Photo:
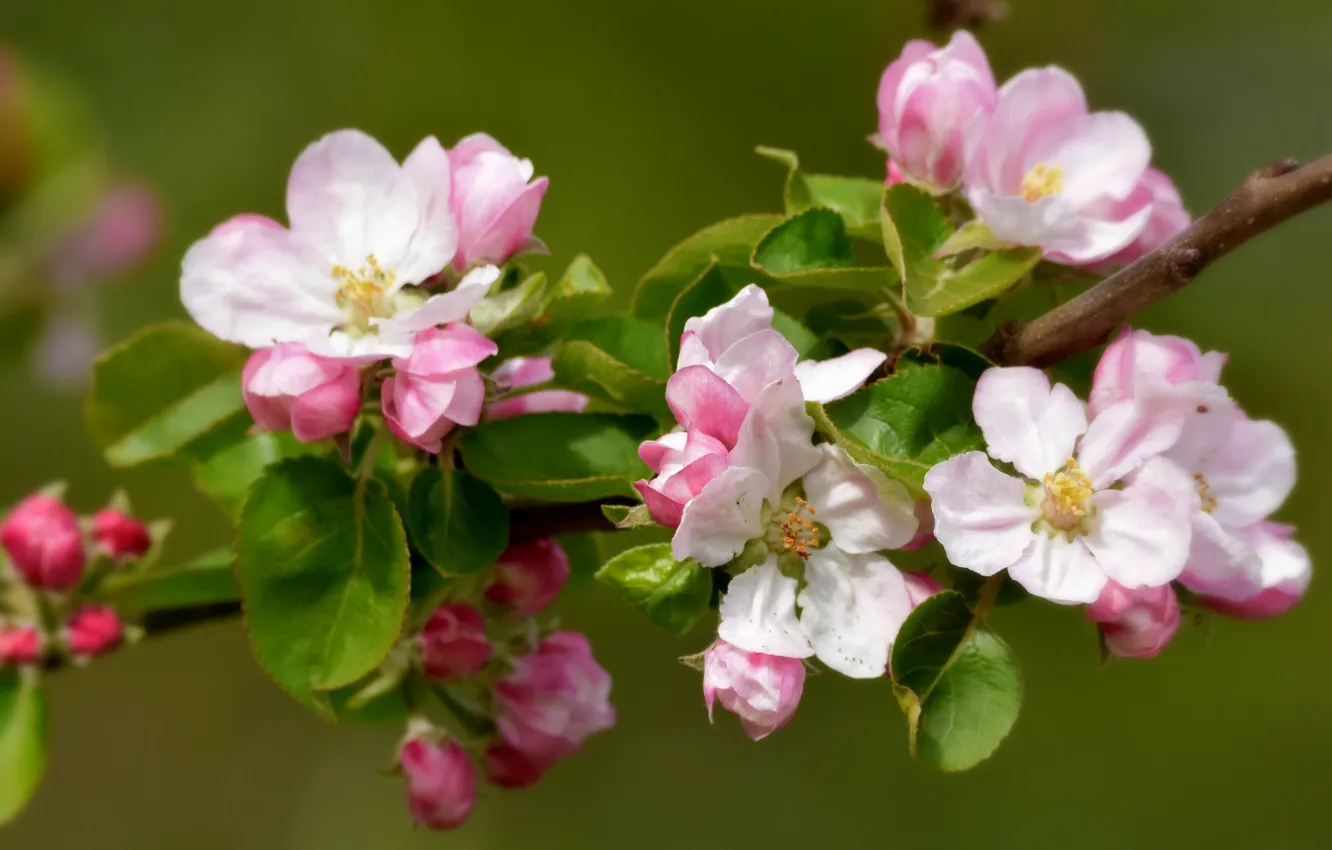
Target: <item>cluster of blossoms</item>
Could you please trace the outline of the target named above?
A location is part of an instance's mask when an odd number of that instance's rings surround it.
[[[882,75],[878,93],[879,126],[875,141],[890,154],[889,182],[907,181],[939,195],[960,189],[980,220],[998,242],[1042,248],[1048,261],[1097,269],[1128,264],[1165,243],[1190,222],[1171,178],[1150,166],[1152,150],[1145,132],[1135,119],[1121,112],[1091,112],[1078,80],[1058,66],[1025,70],[998,88],[984,51],[972,35],[960,30],[943,49],[923,41],[912,41]]]
[[[290,228],[263,216],[244,214],[225,221],[191,248],[183,261],[181,293],[185,307],[202,327],[223,339],[257,349],[243,370],[246,404],[260,428],[291,431],[304,443],[345,435],[359,414],[365,393],[379,380],[380,407],[388,430],[413,447],[436,454],[455,426],[475,426],[485,412],[493,419],[533,411],[581,410],[587,399],[574,393],[543,391],[497,401],[487,409],[487,381],[477,367],[499,349],[467,321],[469,313],[500,278],[500,266],[517,252],[545,250],[531,234],[549,181],[532,178],[533,167],[484,134],[469,136],[447,151],[433,138],[424,139],[400,165],[379,143],[359,131],[335,131],[307,148],[293,166],[286,193]],[[505,362],[489,377],[492,385],[503,391],[550,379],[549,358]]]
[[[89,517],[78,517],[56,494],[41,492],[23,499],[0,523],[0,541],[5,563],[0,569],[0,667],[37,667],[62,655],[79,664],[119,647],[132,633],[113,608],[97,601],[102,582],[109,574],[137,568],[154,544],[155,532],[120,506],[105,507]]]
[[[471,725],[448,734],[420,716],[411,718],[398,760],[407,783],[409,808],[416,823],[432,829],[455,829],[468,818],[476,800],[479,764],[488,783],[511,790],[534,784],[556,761],[576,753],[588,737],[613,725],[616,715],[609,701],[610,677],[596,662],[585,637],[574,631],[554,631],[541,636],[532,618],[547,609],[570,574],[567,556],[554,540],[540,540],[510,548],[500,557],[476,605],[456,600],[439,606],[406,645],[418,670],[456,715],[465,715]]]

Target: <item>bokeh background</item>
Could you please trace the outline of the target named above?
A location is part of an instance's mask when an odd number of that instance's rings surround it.
[[[993,760],[965,776],[936,775],[912,763],[888,683],[812,679],[795,722],[771,739],[752,745],[729,715],[708,726],[696,674],[673,660],[706,644],[704,630],[674,641],[591,583],[568,593],[562,618],[589,633],[614,678],[621,723],[528,792],[487,792],[464,830],[441,836],[411,830],[399,783],[376,774],[390,762],[398,728],[330,727],[283,696],[252,662],[239,624],[219,624],[144,645],[51,682],[54,727],[51,772],[30,811],[0,836],[5,850],[136,850],[486,848],[869,848],[921,846],[1083,850],[1184,847],[1316,850],[1332,846],[1332,662],[1328,651],[1332,593],[1318,576],[1305,603],[1278,621],[1187,630],[1160,659],[1098,667],[1094,630],[1078,611],[1032,603],[997,615],[1024,666],[1027,699],[1017,728]],[[286,172],[300,148],[331,128],[360,126],[401,154],[427,133],[446,141],[484,128],[553,178],[538,230],[562,262],[586,250],[624,290],[670,245],[715,218],[778,207],[781,169],[751,153],[757,143],[797,149],[813,170],[878,175],[884,163],[864,139],[874,128],[878,73],[923,26],[918,0],[753,0],[432,2],[328,0],[3,0],[0,40],[64,73],[90,97],[114,156],[161,192],[171,229],[158,259],[103,301],[112,339],[151,321],[182,314],[175,293],[179,255],[214,223],[240,210],[280,215]],[[1012,0],[1011,20],[983,35],[1000,78],[1030,64],[1062,63],[1083,78],[1094,105],[1137,114],[1194,210],[1204,210],[1249,171],[1281,156],[1313,157],[1332,147],[1332,5],[1323,0]],[[1142,321],[1232,353],[1227,382],[1250,411],[1285,423],[1301,451],[1301,483],[1285,511],[1320,564],[1330,563],[1332,381],[1322,374],[1332,290],[1326,262],[1332,210],[1322,210],[1264,236]],[[184,557],[226,541],[227,525],[180,473],[110,474],[82,432],[79,399],[48,394],[24,370],[0,375],[0,504],[58,476],[71,480],[74,501],[91,509],[117,484],[128,485],[142,514],[177,518],[172,553]]]

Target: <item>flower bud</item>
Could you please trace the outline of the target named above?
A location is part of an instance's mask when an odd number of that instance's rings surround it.
[[[530,413],[555,412],[583,412],[589,401],[588,397],[579,393],[563,390],[541,390],[497,401],[486,408],[486,417],[492,420],[502,419]],[[492,373],[491,377],[502,391],[539,384],[553,379],[552,357],[515,357],[507,360]]]
[[[468,819],[475,802],[477,786],[476,769],[465,750],[454,740],[439,745],[421,736],[405,741],[400,750],[399,760],[406,782],[409,810],[416,825],[436,830],[456,829]]]
[[[85,218],[61,238],[50,259],[52,279],[59,285],[75,286],[117,276],[128,271],[145,260],[157,246],[163,229],[160,202],[151,189],[140,183],[124,183],[108,190]]]
[[[429,676],[440,679],[463,679],[474,675],[484,667],[491,657],[493,648],[485,633],[485,620],[483,615],[473,607],[459,603],[443,604],[431,614],[419,637],[423,668]]]
[[[1107,651],[1116,656],[1126,658],[1150,658],[1160,653],[1177,632],[1180,624],[1180,611],[1176,594],[1171,586],[1147,587],[1130,590],[1112,580],[1105,586],[1096,602],[1089,604],[1086,609],[1087,616],[1098,623]]]
[[[496,344],[466,324],[453,323],[441,328],[433,328],[418,334],[410,357],[393,359],[396,375],[385,381],[382,390],[382,409],[389,430],[406,443],[427,452],[440,453],[444,437],[458,424],[470,426],[478,423],[485,397],[485,385],[476,365],[497,352]]]
[[[37,665],[43,659],[44,640],[40,631],[32,626],[7,626],[0,623],[0,667]]]
[[[64,635],[65,644],[72,655],[78,658],[90,658],[104,654],[120,646],[124,638],[124,627],[122,621],[114,610],[106,606],[88,605],[73,614],[65,624]]]
[[[906,583],[910,604],[913,609],[930,597],[944,590],[943,585],[928,574],[920,572],[903,572]]]
[[[976,118],[993,110],[997,99],[996,83],[983,50],[970,33],[958,31],[947,46],[938,49],[926,41],[909,41],[899,58],[883,72],[878,93],[879,125],[878,140],[889,152],[905,178],[939,192],[956,187],[962,178],[968,129]]]
[[[513,255],[529,245],[548,183],[544,176],[532,182],[534,169],[530,160],[517,158],[487,134],[475,134],[459,141],[449,152],[452,182],[450,202],[459,228],[459,242],[454,264],[459,270],[486,263],[501,265]]]
[[[545,767],[559,759],[576,753],[586,739],[597,732],[610,728],[615,723],[615,712],[609,701],[611,679],[608,673],[596,663],[586,638],[578,632],[562,631],[545,636],[534,652],[514,660],[512,673],[496,682],[494,690],[498,711],[496,721],[501,740],[532,762]]]
[[[520,789],[536,783],[543,775],[546,765],[534,761],[515,748],[505,745],[497,745],[489,748],[486,752],[485,772],[487,781],[496,786],[508,789]]]
[[[1216,352],[1204,352],[1192,341],[1178,336],[1158,335],[1142,330],[1130,330],[1126,326],[1106,348],[1098,362],[1094,373],[1088,412],[1091,417],[1118,401],[1133,398],[1151,386],[1175,385],[1193,382],[1217,383],[1227,359],[1226,355]]]
[[[298,440],[305,443],[317,442],[347,432],[352,426],[360,409],[361,393],[359,369],[353,364],[312,354],[300,343],[281,343],[272,348],[255,351],[244,366],[242,377],[245,403],[255,421],[261,428],[272,431],[292,431]]]
[[[719,700],[725,709],[737,715],[746,734],[753,740],[760,740],[785,725],[794,714],[802,694],[806,673],[803,661],[797,658],[788,658],[744,651],[719,638],[704,656],[703,693],[711,720],[715,700]]]
[[[570,575],[570,565],[565,551],[553,539],[539,539],[532,542],[511,547],[502,554],[496,564],[497,578],[486,590],[486,599],[510,606],[517,617],[527,617],[535,615],[546,609],[554,600]]]
[[[68,590],[77,586],[82,578],[87,559],[77,517],[58,498],[37,494],[25,499],[16,506],[0,525],[0,542],[14,566],[26,582],[33,587],[48,590]]]
[[[92,535],[95,543],[109,557],[117,560],[126,559],[135,559],[141,557],[151,548],[152,540],[147,527],[142,521],[112,508],[105,508],[94,514],[92,521]]]

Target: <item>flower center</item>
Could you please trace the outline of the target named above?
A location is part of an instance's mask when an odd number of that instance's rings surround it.
[[[1072,530],[1079,526],[1087,516],[1090,498],[1093,492],[1090,480],[1077,464],[1075,459],[1069,458],[1061,471],[1044,475],[1044,497],[1042,508],[1045,519],[1054,527],[1063,530]]]
[[[1044,198],[1062,194],[1064,190],[1063,175],[1063,169],[1056,166],[1050,166],[1045,163],[1038,163],[1023,177],[1020,188],[1021,197],[1026,201],[1033,204]]]
[[[803,560],[808,558],[811,550],[815,550],[821,547],[822,543],[819,526],[810,518],[816,514],[816,509],[800,497],[795,497],[793,504],[787,503],[782,506],[791,509],[784,511],[779,509],[772,514],[771,525],[766,540],[770,549],[780,555],[790,553]]]
[[[1213,512],[1218,504],[1216,498],[1210,494],[1210,484],[1202,473],[1198,473],[1193,476],[1201,501],[1202,510],[1207,513]]]
[[[354,271],[345,266],[339,265],[332,266],[331,273],[338,286],[335,300],[338,306],[350,314],[352,325],[363,330],[369,329],[369,318],[393,316],[394,308],[389,293],[396,279],[394,270],[382,268],[373,253],[367,258],[367,265]]]

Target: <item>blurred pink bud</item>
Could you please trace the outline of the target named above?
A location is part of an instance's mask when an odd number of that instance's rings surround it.
[[[930,597],[944,590],[943,585],[928,574],[919,572],[902,572],[906,583],[910,604],[913,609]]]
[[[314,355],[300,343],[281,343],[272,348],[259,350],[250,356],[243,370],[243,390],[245,403],[255,421],[261,428],[272,431],[291,430],[298,440],[305,443],[317,442],[346,432],[351,428],[359,411],[361,400],[360,376],[358,368],[350,363]]]
[[[1134,192],[1119,205],[1122,218],[1126,218],[1145,205],[1151,206],[1151,213],[1146,226],[1141,235],[1125,249],[1098,264],[1097,269],[1106,269],[1128,265],[1160,247],[1188,227],[1192,219],[1183,205],[1182,199],[1172,180],[1164,173],[1154,168],[1148,168]]]
[[[82,578],[87,558],[77,518],[57,497],[35,494],[21,501],[0,524],[0,543],[8,554],[11,561],[26,582],[33,587],[48,590],[68,590],[77,586]]]
[[[44,641],[41,631],[31,626],[8,626],[0,625],[0,667],[36,665],[42,661]]]
[[[1105,586],[1097,600],[1086,607],[1087,616],[1098,623],[1107,650],[1115,656],[1126,658],[1151,658],[1161,652],[1177,632],[1180,624],[1180,610],[1175,592],[1170,585],[1129,589],[1111,580]]]
[[[513,660],[513,673],[496,681],[494,689],[498,710],[496,721],[501,740],[535,764],[545,767],[559,759],[576,753],[587,738],[614,725],[615,711],[609,701],[611,677],[594,659],[587,639],[577,632],[563,631],[547,635],[532,653]]]
[[[877,96],[879,114],[878,141],[886,148],[907,179],[939,192],[956,187],[962,178],[968,127],[994,109],[997,97],[996,84],[983,49],[969,32],[957,31],[948,45],[940,49],[925,41],[909,41],[899,58],[883,72]]]
[[[563,390],[542,390],[502,400],[489,405],[486,409],[486,416],[492,420],[503,419],[530,413],[556,412],[583,412],[589,401],[588,397],[579,393]],[[506,361],[492,373],[491,377],[502,391],[539,384],[553,379],[552,357],[514,357]]]
[[[105,194],[86,218],[60,241],[51,257],[51,275],[58,284],[76,285],[117,276],[131,269],[145,260],[159,243],[163,228],[160,204],[156,194],[143,183],[125,183],[114,187]]]
[[[570,575],[569,559],[563,549],[553,539],[539,539],[528,543],[512,546],[501,555],[496,564],[496,580],[486,589],[486,599],[512,607],[514,614],[520,617],[530,617],[543,611],[553,602]]]
[[[395,376],[385,381],[382,388],[382,408],[388,428],[401,440],[424,451],[438,454],[442,449],[443,438],[458,424],[470,426],[478,423],[485,396],[485,385],[476,365],[497,352],[497,346],[469,325],[452,323],[440,328],[432,328],[417,335],[411,355],[407,358],[394,358]]]
[[[533,231],[548,184],[548,178],[542,177],[533,181],[534,168],[530,160],[518,158],[488,135],[474,134],[459,141],[449,152],[452,179],[451,204],[459,229],[459,241],[454,266],[462,270],[483,263],[502,264],[533,241]]]
[[[893,159],[888,159],[887,163],[885,185],[890,186],[905,182],[905,178],[901,170]]]
[[[913,551],[922,548],[934,540],[934,517],[932,507],[929,501],[924,499],[916,501],[913,512],[917,520],[917,530],[914,536],[907,543],[900,547],[902,550]]]
[[[497,745],[489,748],[486,752],[485,770],[487,779],[491,784],[508,789],[517,789],[530,786],[540,779],[544,772],[546,765],[533,761],[515,748],[505,745]]]
[[[88,605],[75,613],[66,621],[64,635],[65,643],[73,656],[87,658],[98,656],[117,648],[122,642],[124,637],[124,628],[121,619],[113,609],[105,606]]]
[[[92,534],[94,541],[107,556],[116,559],[133,559],[141,557],[151,548],[152,540],[146,525],[138,519],[111,508],[105,508],[94,514],[92,521]]]
[[[1192,382],[1216,383],[1227,360],[1226,355],[1216,352],[1203,353],[1195,343],[1182,337],[1156,334],[1125,327],[1107,347],[1096,366],[1089,401],[1089,413],[1092,417],[1116,402],[1135,397],[1151,386],[1176,385]]]
[[[452,603],[442,605],[431,614],[419,637],[423,666],[428,676],[440,679],[463,679],[474,675],[484,667],[491,657],[493,648],[485,632],[485,618],[479,611],[466,604]]]
[[[466,821],[474,806],[477,787],[476,769],[465,750],[454,740],[440,744],[418,737],[403,743],[399,755],[399,760],[406,782],[409,810],[414,822],[419,826],[435,830],[455,829]]]
[[[794,714],[802,694],[806,671],[802,660],[750,652],[738,648],[719,638],[706,652],[704,658],[703,693],[711,720],[715,700],[719,700],[725,709],[737,715],[746,734],[753,740],[760,740],[784,726]]]

